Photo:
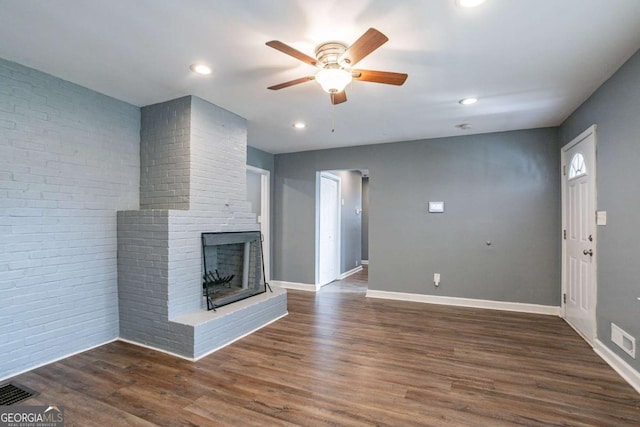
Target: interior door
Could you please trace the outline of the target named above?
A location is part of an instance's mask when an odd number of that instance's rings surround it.
[[[564,224],[563,237],[563,286],[564,292],[563,299],[565,320],[585,338],[592,345],[596,336],[596,232],[595,128],[592,127],[563,148],[563,220]]]
[[[319,195],[319,213],[318,246],[319,252],[318,261],[319,265],[318,270],[318,284],[323,285],[329,283],[339,278],[339,254],[340,246],[339,211],[339,199],[340,195],[339,190],[339,178],[334,176],[322,173],[320,176]]]
[[[246,179],[247,189],[247,199],[251,205],[251,212],[255,213],[259,224],[262,235],[263,254],[265,274],[265,281],[270,282],[270,214],[270,173],[269,171],[247,165]]]

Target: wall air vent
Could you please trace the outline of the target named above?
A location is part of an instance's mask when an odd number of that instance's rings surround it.
[[[611,340],[623,350],[633,358],[635,359],[636,343],[634,337],[625,331],[615,324],[611,322]]]

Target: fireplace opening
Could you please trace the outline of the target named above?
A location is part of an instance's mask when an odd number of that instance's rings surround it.
[[[259,231],[244,232],[202,233],[203,273],[203,295],[206,299],[208,310],[214,310],[219,307],[266,292],[269,285],[265,282],[264,272],[261,235]]]

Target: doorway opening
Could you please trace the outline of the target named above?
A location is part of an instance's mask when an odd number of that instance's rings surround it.
[[[270,171],[247,165],[246,172],[247,199],[251,205],[251,212],[256,214],[257,220],[260,226],[260,230],[262,237],[262,250],[264,262],[264,273],[266,282],[270,281],[270,255],[271,251],[270,240]]]
[[[334,281],[343,279],[362,270],[363,201],[362,178],[362,170],[329,170],[317,172],[316,177],[316,289]]]

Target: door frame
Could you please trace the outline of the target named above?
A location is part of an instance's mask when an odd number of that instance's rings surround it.
[[[562,223],[561,240],[562,244],[561,277],[561,317],[593,347],[597,338],[597,318],[596,314],[597,304],[597,271],[598,261],[597,240],[598,242],[596,216],[597,206],[597,137],[596,133],[597,125],[595,123],[561,148],[561,217]],[[565,177],[568,172],[568,161],[566,152],[590,136],[593,136],[594,154],[590,173],[593,177],[593,183],[592,194],[594,211],[590,213],[592,216],[594,224],[593,231],[593,246],[595,249],[592,260],[593,268],[593,285],[590,290],[593,303],[592,313],[593,331],[593,337],[589,338],[584,336],[574,325],[567,321],[565,296],[567,292],[568,285],[567,280],[567,241],[564,237],[567,227],[566,196],[567,198],[567,181]]]
[[[326,285],[320,282],[320,260],[321,256],[320,249],[320,226],[322,209],[321,204],[320,190],[322,178],[330,179],[337,182],[337,196],[336,205],[337,225],[338,233],[335,245],[336,256],[335,257],[337,276],[339,278],[341,271],[340,265],[341,255],[341,240],[342,236],[341,211],[342,206],[341,201],[342,197],[341,192],[341,177],[328,171],[318,171],[316,174],[316,216],[315,233],[316,237],[315,242],[315,281],[316,287]]]
[[[263,240],[262,248],[264,264],[265,281],[269,282],[271,277],[270,274],[270,255],[271,251],[270,242],[270,222],[271,218],[270,211],[270,191],[271,183],[270,172],[271,171],[248,165],[246,167],[247,172],[259,174],[261,178],[260,184],[261,196],[260,217],[256,218],[259,222]]]

